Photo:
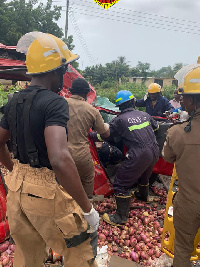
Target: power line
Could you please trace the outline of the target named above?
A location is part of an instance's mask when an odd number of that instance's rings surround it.
[[[113,9],[112,9],[109,15],[110,16],[115,18],[132,20],[135,21],[136,19],[124,17],[122,15],[128,16],[132,16],[134,14],[132,13],[137,13],[146,15],[151,16],[150,18],[139,15],[135,16],[144,19],[148,19],[148,21],[143,20],[145,21],[144,22],[149,24],[149,23],[162,26],[163,24],[165,30],[172,30],[181,32],[186,33],[195,34],[199,34],[194,31],[200,32],[200,28],[197,28],[197,22],[194,22],[185,20],[181,20],[177,18],[171,18],[166,16],[158,15],[147,13],[136,11],[134,11],[127,9],[117,7]],[[94,13],[98,13],[98,16],[95,17],[104,18],[106,17],[100,17],[99,14],[104,16],[108,14],[108,11],[102,10],[93,7],[90,2],[85,0],[83,4],[81,1],[82,5],[82,6],[87,7],[87,10],[79,9],[81,8],[76,8],[76,10],[78,10],[88,12],[88,9],[92,10]],[[156,18],[152,18],[152,16],[166,19],[176,20],[174,21],[168,21],[170,20],[161,21],[165,23],[162,23],[159,19],[159,22]],[[114,11],[115,9],[128,11],[128,13],[117,12]],[[151,26],[155,28],[160,28],[162,27],[157,27],[153,25],[149,25],[141,24],[144,26]],[[74,2],[71,3],[77,5],[80,7],[80,2],[77,4]],[[120,16],[115,16],[116,13],[120,13]],[[92,16],[92,15],[81,13],[80,14]],[[169,27],[174,27],[177,29],[171,28],[166,28],[166,26]],[[85,2],[90,4],[89,6],[85,4]],[[139,23],[133,23],[138,25],[142,25]],[[188,24],[187,25],[183,23],[180,22],[185,22]],[[106,18],[111,20],[108,16]],[[126,21],[122,22],[128,23],[130,23]],[[183,27],[179,27],[176,25],[179,25]],[[178,30],[180,29],[184,29],[182,31]],[[191,32],[189,32],[185,30],[189,30]],[[168,23],[170,24],[165,24]]]
[[[148,21],[143,20],[145,21],[143,22],[147,22],[153,24],[153,23],[159,25],[166,27],[174,27],[179,29],[183,29],[184,31],[182,32],[186,32],[186,30],[193,31],[195,31],[200,32],[200,28],[194,27],[194,25],[187,25],[179,23],[178,23],[174,24],[175,23],[176,22],[170,21],[157,21],[157,19],[153,18],[147,18],[143,16],[138,16],[137,14],[136,18],[138,17],[144,19],[148,19]],[[108,17],[105,18],[110,19],[109,18],[109,16],[112,17],[121,19],[132,20],[136,20],[136,19],[128,17],[127,18],[127,14],[129,16],[132,14],[128,14],[119,12],[115,12],[114,15],[110,13]],[[97,9],[92,8],[92,10],[94,13],[98,13],[98,18],[99,16],[99,14],[104,16],[108,14],[97,11]],[[88,12],[88,8],[91,9],[91,6],[89,6],[81,5],[87,7],[87,10],[84,10],[79,8],[75,8],[75,10],[79,10],[81,11]],[[115,16],[115,13],[120,13],[120,16]],[[178,24],[184,27],[181,27],[177,26],[177,24]],[[121,16],[124,15],[122,14],[126,15],[126,17]],[[172,24],[173,24],[175,25],[169,25]],[[165,23],[160,23],[163,22]],[[189,33],[188,31],[187,33]]]
[[[193,24],[199,24],[200,26],[200,23],[195,21],[186,20],[173,17],[170,17],[157,14],[144,12],[140,11],[133,10],[129,9],[121,8],[117,6],[115,6],[111,9],[105,11],[108,13],[109,12],[114,12],[116,10],[122,10],[126,11],[133,13],[138,13],[144,15],[151,16],[151,17],[153,16],[167,19],[171,19],[172,20],[184,22],[188,24],[190,23]],[[90,1],[84,0],[84,3],[89,3],[91,8],[91,6],[92,6]],[[83,2],[78,1],[78,5],[82,4],[83,6]],[[74,1],[73,3],[75,3]],[[89,7],[88,5],[87,7]],[[121,14],[121,11],[120,12]]]
[[[178,28],[167,27],[165,27],[170,25],[156,23],[152,24],[151,22],[144,20],[140,22],[139,23],[137,19],[128,19],[129,21],[126,20],[126,17],[124,21],[124,17],[120,17],[121,19],[122,20],[116,19],[115,15],[114,18],[110,17],[103,17],[95,14],[98,12],[93,12],[93,14],[90,14],[82,12],[77,12],[78,9],[77,9],[73,12],[80,14],[88,16],[96,17],[106,19],[115,21],[120,22],[128,23],[131,24],[131,23],[136,25],[143,26],[152,27],[157,29],[170,30],[177,32],[180,32],[189,34],[200,35],[200,32],[193,32],[193,29],[188,29],[191,31],[186,31],[181,29],[183,28],[177,27]],[[85,11],[83,10],[81,9],[81,11]],[[164,27],[161,26],[163,25]]]
[[[92,55],[87,46],[85,41],[77,24],[74,14],[73,8],[71,7],[70,6],[69,16],[72,23],[72,25],[76,33],[83,48],[91,63],[95,65],[96,63]]]

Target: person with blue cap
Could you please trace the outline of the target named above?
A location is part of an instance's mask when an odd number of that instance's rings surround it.
[[[115,98],[116,106],[120,108],[121,114],[110,122],[110,137],[106,140],[112,141],[116,139],[121,139],[122,143],[127,149],[125,159],[119,168],[116,174],[113,185],[117,208],[116,212],[112,215],[104,214],[103,219],[108,223],[114,225],[121,225],[127,221],[130,204],[132,193],[132,188],[134,184],[138,183],[138,190],[135,194],[136,198],[146,202],[148,201],[149,181],[153,168],[159,157],[159,149],[154,132],[158,127],[157,123],[149,114],[134,109],[135,105],[135,98],[131,92],[124,90],[118,92]]]
[[[120,140],[127,149],[125,159],[117,171],[113,184],[117,208],[116,212],[112,215],[104,214],[103,219],[108,223],[114,225],[121,225],[127,221],[130,204],[132,193],[132,189],[135,184],[138,183],[138,191],[134,193],[137,199],[148,202],[149,184],[149,180],[153,168],[159,157],[159,149],[154,132],[154,130],[158,129],[158,124],[149,114],[134,109],[135,105],[135,98],[131,92],[124,90],[118,92],[115,98],[116,106],[120,108],[121,114],[114,118],[110,123],[110,136],[106,141]]]

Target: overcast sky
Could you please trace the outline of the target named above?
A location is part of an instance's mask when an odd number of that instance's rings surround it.
[[[75,52],[80,55],[79,63],[81,70],[88,66],[99,64],[104,64],[116,59],[120,56],[125,56],[131,67],[136,66],[138,61],[147,62],[151,64],[151,68],[156,70],[164,66],[173,65],[179,62],[186,64],[196,63],[198,56],[200,56],[200,0],[120,0],[113,6],[106,11],[92,0],[69,0],[70,4],[69,25],[68,35],[74,35]],[[63,7],[62,16],[58,23],[61,28],[65,29],[65,7]],[[65,6],[66,1],[63,0],[54,4]]]

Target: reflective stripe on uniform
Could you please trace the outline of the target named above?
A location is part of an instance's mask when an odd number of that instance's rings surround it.
[[[143,123],[138,125],[133,125],[127,128],[131,131],[141,129],[146,127],[149,126],[149,122],[147,121]]]
[[[159,129],[159,124],[158,127],[155,129],[153,130],[156,131]]]

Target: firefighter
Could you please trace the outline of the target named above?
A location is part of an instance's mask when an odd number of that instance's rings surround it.
[[[118,92],[115,98],[116,106],[120,108],[121,114],[110,122],[110,136],[108,140],[121,140],[128,150],[125,159],[119,168],[116,174],[113,185],[117,208],[116,214],[112,215],[104,214],[103,219],[108,223],[114,225],[120,225],[126,222],[127,220],[129,209],[132,193],[132,188],[134,184],[138,183],[138,191],[134,193],[137,198],[143,201],[148,201],[149,183],[149,179],[151,175],[153,167],[157,161],[159,156],[159,150],[153,129],[157,129],[158,127],[157,122],[152,119],[151,116],[146,113],[134,109],[135,99],[131,92],[124,90]]]
[[[174,258],[173,267],[190,267],[191,265],[190,258],[191,254],[194,249],[194,240],[198,230],[200,227],[200,179],[199,180],[200,166],[198,160],[200,156],[200,137],[199,133],[200,129],[200,67],[197,67],[186,74],[184,80],[184,86],[179,91],[183,98],[183,104],[190,116],[189,121],[175,125],[168,130],[165,144],[164,145],[162,153],[165,161],[175,163],[175,165],[178,177],[179,190],[174,199],[173,204],[173,221],[175,229]]]
[[[155,83],[151,83],[148,87],[147,91],[147,95],[145,95],[144,99],[140,99],[136,101],[136,107],[146,107],[146,111],[149,115],[153,116],[166,117],[165,112],[171,113],[174,109],[167,98],[161,95],[161,87],[159,84]]]
[[[90,91],[89,83],[83,78],[78,78],[73,81],[70,91],[73,95],[67,100],[69,107],[69,114],[70,118],[68,122],[68,145],[69,151],[76,165],[79,174],[81,179],[82,184],[89,199],[93,200],[94,180],[94,165],[90,151],[88,137],[88,133],[90,128],[92,128],[100,134],[102,138],[107,138],[110,134],[108,125],[104,123],[103,119],[98,110],[93,107],[93,106],[86,102],[87,96]]]
[[[5,108],[5,113],[0,124],[0,162],[10,171],[5,178],[8,189],[7,202],[7,210],[10,232],[16,244],[16,249],[14,259],[14,267],[39,267],[43,265],[47,257],[46,248],[51,248],[64,257],[64,266],[97,266],[94,259],[97,247],[97,231],[99,220],[99,215],[92,206],[83,188],[75,165],[68,150],[67,143],[67,122],[69,118],[67,101],[56,93],[63,88],[63,77],[68,63],[77,59],[79,57],[71,53],[64,42],[52,35],[38,32],[25,34],[18,42],[17,51],[26,53],[27,74],[31,76],[31,83],[27,88],[16,93]],[[5,144],[10,137],[14,160],[12,160]]]

